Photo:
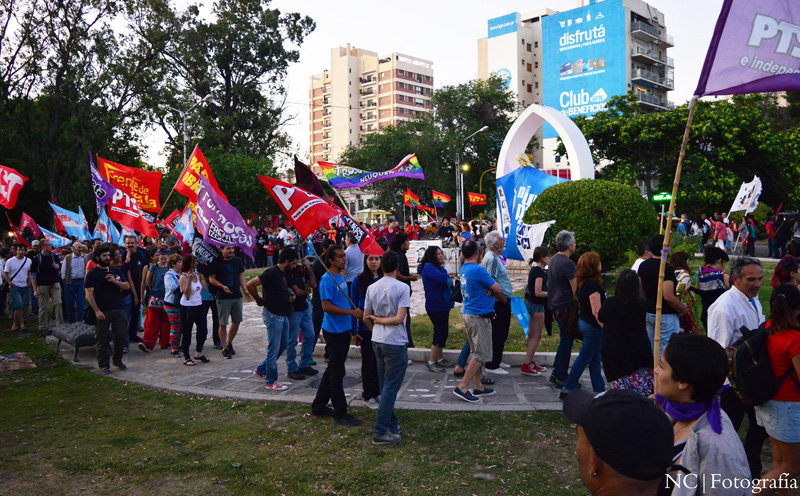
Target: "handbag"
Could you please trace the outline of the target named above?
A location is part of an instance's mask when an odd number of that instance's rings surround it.
[[[84,311],[83,322],[88,325],[96,325],[96,315],[91,305],[87,305]]]
[[[451,292],[451,300],[456,303],[463,303],[463,296],[461,290],[461,284],[459,279],[455,279]]]
[[[148,301],[148,308],[150,309],[159,310],[164,308],[164,299],[162,298],[158,298],[151,296],[150,297]]]
[[[579,318],[580,306],[577,298],[575,298],[569,311],[567,322],[567,327],[568,335],[573,339],[583,341],[583,336],[579,329],[579,323],[578,325]]]

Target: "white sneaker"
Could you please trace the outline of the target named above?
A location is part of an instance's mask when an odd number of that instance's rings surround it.
[[[379,405],[379,399],[377,398],[371,398],[368,400],[362,400],[363,404],[367,407],[373,410],[377,410]]]
[[[414,362],[410,359],[408,359],[407,364],[408,365],[412,365],[413,363]]]
[[[501,368],[493,369],[484,368],[484,372],[487,374],[498,375],[502,376],[503,375],[509,375],[509,372],[504,369]]]
[[[507,369],[511,368],[511,366],[510,365],[503,362],[502,362],[499,364],[500,368]]]

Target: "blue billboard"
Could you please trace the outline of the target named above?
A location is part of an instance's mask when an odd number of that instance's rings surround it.
[[[608,0],[546,17],[542,20],[543,40],[543,104],[557,109],[569,117],[590,116],[605,109],[608,98],[627,93],[626,28],[625,10],[621,0]],[[545,138],[556,138],[555,130],[546,124],[543,131]]]
[[[492,19],[488,20],[488,38],[492,38],[510,33],[517,32],[517,18],[518,14],[516,12]]]

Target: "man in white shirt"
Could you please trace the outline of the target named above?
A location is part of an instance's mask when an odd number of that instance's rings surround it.
[[[82,254],[83,245],[79,241],[73,242],[73,252],[65,256],[64,261],[61,267],[61,275],[64,282],[64,292],[66,304],[66,320],[70,323],[78,322],[82,320],[85,306],[85,285],[84,285],[86,261]]]
[[[763,272],[760,262],[754,258],[741,258],[734,261],[731,267],[731,288],[720,296],[709,308],[707,334],[725,349],[742,337],[741,326],[753,330],[759,327],[765,320],[758,296],[762,284]],[[756,423],[754,407],[743,404],[733,390],[729,389],[721,393],[720,402],[722,408],[730,418],[734,428],[738,431],[746,414],[749,420],[749,426],[745,439],[744,446],[752,476],[755,480],[762,474],[761,453],[763,444],[767,437],[765,429]]]
[[[365,300],[364,322],[372,331],[372,341],[377,361],[378,375],[381,391],[376,421],[373,430],[373,443],[377,445],[398,443],[401,439],[400,434],[402,429],[394,412],[394,405],[406,372],[408,359],[407,346],[408,340],[404,323],[410,307],[410,289],[408,285],[397,280],[399,261],[397,252],[388,251],[382,257],[381,266],[385,276],[368,287]]]
[[[14,257],[7,260],[3,270],[3,277],[8,285],[12,303],[13,317],[11,331],[26,330],[24,318],[25,297],[26,297],[29,285],[31,284],[30,273],[32,266],[32,261],[25,256],[26,252],[25,247],[20,244],[14,244],[13,246],[16,250]],[[34,297],[38,297],[38,291],[34,288]]]

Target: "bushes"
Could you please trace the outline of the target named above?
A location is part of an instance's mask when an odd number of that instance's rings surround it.
[[[626,261],[626,251],[635,250],[638,242],[645,241],[658,232],[658,223],[656,213],[646,199],[642,198],[637,188],[602,180],[579,180],[558,184],[547,189],[532,203],[524,217],[524,222],[532,224],[552,220],[557,222],[546,233],[544,244],[554,249],[554,238],[558,231],[567,230],[575,232],[578,254],[593,250],[599,253],[606,270]]]

